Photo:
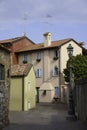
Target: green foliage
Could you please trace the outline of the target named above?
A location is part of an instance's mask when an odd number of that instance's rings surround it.
[[[74,79],[75,81],[81,79],[85,77],[87,77],[87,56],[81,55],[76,55],[78,56],[73,56],[71,60],[72,68],[72,70],[74,74]],[[66,82],[69,82],[69,59],[67,62],[67,66],[65,70],[64,68],[63,74],[64,72],[64,77]]]

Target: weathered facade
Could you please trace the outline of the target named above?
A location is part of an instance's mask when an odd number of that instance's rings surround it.
[[[8,116],[9,108],[9,96],[10,82],[10,51],[5,48],[4,46],[0,45],[0,125],[2,125],[3,126],[8,124],[9,122]]]
[[[68,93],[67,89],[68,89],[63,77],[63,69],[66,68],[66,64],[68,59],[67,48],[70,43],[73,46],[74,50],[73,54],[74,56],[78,54],[82,54],[82,48],[75,40],[71,39],[67,39],[56,41],[51,42],[51,35],[50,33],[46,33],[45,35],[44,33],[44,43],[35,45],[33,46],[28,46],[24,48],[23,48],[16,52],[16,54],[18,57],[18,63],[20,64],[24,62],[25,60],[25,63],[32,63],[36,72],[36,84],[37,98],[37,102],[52,102],[52,99],[55,97],[59,98],[62,102],[67,102]],[[46,94],[43,96],[44,92]],[[48,91],[49,89],[49,93]],[[46,86],[48,87],[45,87]]]
[[[13,39],[8,39],[0,41],[0,45],[1,44],[6,47],[6,48],[11,50],[11,64],[17,64],[18,62],[17,55],[16,57],[15,51],[19,50],[20,49],[30,45],[32,45],[36,44],[25,36],[20,36],[22,37],[11,38]]]

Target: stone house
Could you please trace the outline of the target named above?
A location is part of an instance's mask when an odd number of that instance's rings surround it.
[[[32,45],[36,44],[25,36],[20,36],[22,37],[18,37],[4,40],[0,41],[0,45],[1,44],[6,47],[6,48],[11,50],[11,64],[17,64],[18,62],[17,56],[15,55],[15,51],[19,50],[20,49],[25,47],[26,46]]]

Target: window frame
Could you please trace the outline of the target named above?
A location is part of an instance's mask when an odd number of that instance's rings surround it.
[[[42,70],[40,69],[36,69],[36,78],[41,78],[42,76]]]
[[[59,49],[54,49],[54,58],[52,59],[57,60],[59,56],[58,53],[59,55],[58,50]]]
[[[27,63],[28,61],[28,54],[24,54],[24,56],[23,63]]]
[[[58,67],[56,66],[54,66],[52,72],[52,76],[58,76]]]
[[[37,53],[37,61],[40,61],[42,56],[40,51],[38,52]]]

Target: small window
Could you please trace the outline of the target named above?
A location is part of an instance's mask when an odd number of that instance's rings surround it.
[[[37,61],[40,61],[41,59],[41,52],[37,52]]]
[[[53,69],[53,73],[52,71],[53,76],[58,76],[58,67],[56,65]]]
[[[46,90],[43,91],[43,96],[47,95],[46,94]]]
[[[28,58],[27,54],[24,54],[24,58],[23,63],[27,63],[28,59]]]
[[[36,77],[39,78],[42,76],[42,70],[41,69],[37,69],[36,72]]]
[[[58,50],[56,48],[54,51],[54,60],[58,59]]]

